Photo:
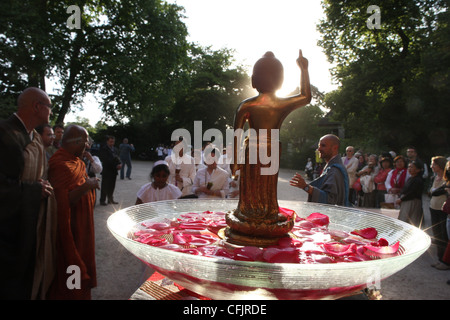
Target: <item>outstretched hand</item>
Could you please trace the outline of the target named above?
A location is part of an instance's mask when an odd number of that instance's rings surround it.
[[[304,179],[300,174],[296,173],[292,179],[290,181],[290,185],[296,187],[301,188],[299,189],[304,189],[306,186],[307,185]]]

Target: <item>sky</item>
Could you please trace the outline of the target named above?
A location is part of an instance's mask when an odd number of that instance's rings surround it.
[[[254,63],[268,51],[272,51],[283,64],[285,76],[284,87],[280,90],[279,95],[286,94],[293,91],[300,83],[300,72],[296,62],[300,48],[309,62],[310,81],[322,91],[328,92],[336,88],[332,83],[329,70],[331,66],[322,50],[317,44],[321,34],[316,30],[316,25],[324,15],[319,0],[167,0],[171,3],[175,3],[185,8],[185,16],[183,20],[187,26],[189,34],[188,40],[204,46],[211,45],[213,49],[229,48],[235,50],[235,58],[244,65],[248,65],[247,74],[251,75]]]
[[[309,62],[309,68],[310,82],[324,92],[329,92],[337,87],[332,81],[329,70],[331,66],[322,50],[317,44],[321,34],[316,30],[316,25],[324,15],[319,0],[170,0],[166,2],[175,3],[185,8],[183,20],[188,28],[188,41],[204,46],[211,46],[215,51],[224,48],[233,49],[236,62],[245,66],[250,76],[254,63],[268,51],[272,51],[284,66],[284,83],[277,95],[284,96],[293,91],[300,84],[300,70],[296,63],[300,48]],[[95,98],[91,96],[86,99],[84,104],[85,111],[77,111],[77,115],[88,118],[93,126],[101,117],[101,111],[95,107]],[[74,121],[76,115],[72,113],[66,116],[66,122]]]

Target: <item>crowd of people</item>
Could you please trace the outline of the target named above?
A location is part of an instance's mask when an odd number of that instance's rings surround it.
[[[143,186],[138,192],[136,203],[150,202],[143,199],[153,199],[152,201],[177,199],[182,198],[234,198],[238,196],[238,175],[233,176],[226,158],[226,148],[221,152],[209,143],[205,143],[202,150],[193,150],[186,145],[180,146],[185,143],[181,137],[170,150],[176,150],[175,153],[166,154],[166,156],[155,162],[154,166],[150,175],[151,182]]]
[[[380,155],[366,154],[360,151],[356,152],[354,146],[347,146],[346,155],[341,158],[341,162],[345,165],[349,179],[349,202],[356,207],[382,208],[399,209],[399,214],[398,218],[419,228],[422,227],[424,216],[423,199],[424,193],[430,198],[429,207],[433,242],[437,248],[438,262],[432,266],[441,270],[450,270],[450,248],[449,244],[450,234],[450,213],[449,209],[450,195],[450,159],[443,156],[435,156],[431,158],[431,163],[427,164],[419,158],[417,149],[411,146],[406,149],[406,155],[397,155],[394,151],[380,153]]]
[[[93,214],[97,196],[96,190],[100,189],[100,205],[117,204],[113,196],[119,169],[122,178],[131,179],[131,160],[130,153],[134,151],[134,146],[125,138],[119,148],[115,148],[115,137],[109,136],[96,155],[90,152],[94,141],[90,138],[86,128],[76,125],[50,127],[49,120],[52,110],[52,103],[47,93],[38,88],[29,87],[20,94],[17,103],[17,111],[6,120],[0,122],[0,147],[7,157],[0,157],[0,264],[2,268],[0,275],[0,299],[91,299],[91,289],[97,285],[95,254],[94,219]]]
[[[51,127],[48,123],[52,108],[50,97],[39,88],[28,88],[19,96],[17,112],[8,119],[0,122],[0,147],[9,157],[0,157],[0,264],[3,269],[0,275],[0,299],[91,299],[91,291],[96,285],[94,226],[93,214],[97,196],[95,190],[100,189],[100,205],[115,204],[114,191],[117,177],[131,179],[131,155],[135,148],[125,137],[119,147],[115,148],[115,137],[107,136],[105,143],[96,154],[89,152],[93,142],[85,128],[77,125]],[[415,148],[408,148],[406,156],[387,153],[365,156],[349,145],[343,158],[338,153],[340,142],[335,135],[326,135],[319,140],[316,168],[309,164],[311,182],[307,183],[303,176],[298,174],[292,178],[291,185],[307,192],[309,201],[349,206],[396,207],[400,209],[399,218],[420,227],[422,216],[422,193],[425,188],[424,179],[431,177],[430,208],[434,237],[437,242],[439,262],[432,266],[442,270],[450,270],[449,220],[450,167],[446,158],[438,156],[432,158],[430,175],[426,164],[419,160]],[[162,155],[154,164],[150,174],[150,182],[142,186],[136,194],[136,204],[164,200],[190,198],[214,199],[239,198],[240,170],[232,174],[225,147],[222,152],[211,144],[205,144],[203,149],[190,151],[181,138],[175,144],[171,154]]]

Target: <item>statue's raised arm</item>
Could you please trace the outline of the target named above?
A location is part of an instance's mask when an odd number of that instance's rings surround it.
[[[305,103],[308,104],[311,100],[312,97],[311,92],[310,81],[309,76],[308,65],[308,61],[307,59],[303,57],[302,50],[299,50],[299,56],[297,60],[297,64],[300,68],[301,72],[300,89],[300,95],[304,97],[305,99]]]

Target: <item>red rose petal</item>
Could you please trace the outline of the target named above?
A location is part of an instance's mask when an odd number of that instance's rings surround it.
[[[238,248],[233,251],[236,260],[247,261],[259,261],[261,260],[263,255],[263,251],[261,248],[250,246],[246,246],[244,247]]]
[[[372,239],[376,238],[377,234],[378,234],[376,229],[374,228],[364,228],[366,229],[355,230],[351,232],[351,234],[358,235],[366,239]]]
[[[159,223],[147,222],[143,222],[142,225],[143,226],[149,229],[162,230],[170,228],[170,225],[168,223],[164,223],[158,222]]]
[[[301,247],[303,243],[300,240],[289,237],[284,237],[279,239],[278,244],[281,247]]]
[[[295,224],[291,232],[295,236],[280,238],[276,246],[261,248],[249,246],[232,249],[220,246],[218,231],[227,226],[225,218],[226,213],[220,212],[206,211],[202,213],[187,213],[169,222],[144,222],[140,224],[146,228],[133,232],[131,237],[136,241],[153,246],[185,253],[223,259],[231,259],[245,261],[262,261],[270,263],[345,263],[370,260],[397,253],[399,249],[399,241],[391,246],[385,238],[376,239],[377,233],[376,228],[367,228],[359,230],[355,230],[350,233],[336,230],[328,230],[329,220],[328,216],[317,212],[311,214],[306,218],[300,218],[295,214]],[[280,214],[291,216],[296,212],[285,208],[280,208]]]
[[[291,218],[295,213],[295,211],[290,209],[279,207],[279,213],[289,218]]]
[[[326,255],[314,254],[310,256],[312,257],[312,258],[315,263],[335,263],[336,261],[332,258]]]
[[[299,256],[299,252],[294,248],[279,248],[271,247],[273,248],[268,248],[264,250],[263,257],[264,260],[271,263],[298,263],[300,260]]]
[[[317,225],[310,221],[304,220],[303,220],[299,222],[295,228],[306,229],[306,230],[311,229],[317,227]]]
[[[307,220],[317,225],[322,226],[327,226],[329,223],[329,217],[323,214],[319,213],[316,212],[309,215],[306,219]]]
[[[375,246],[388,246],[389,244],[387,240],[383,238],[380,238],[379,240],[375,242],[371,242],[370,245]]]
[[[399,241],[394,244],[390,246],[378,246],[368,245],[364,246],[364,248],[373,252],[380,254],[393,254],[397,252],[399,248],[400,243]]]
[[[324,243],[323,246],[326,252],[334,256],[342,256],[355,253],[356,251],[356,246],[355,244],[351,244],[331,243]]]

